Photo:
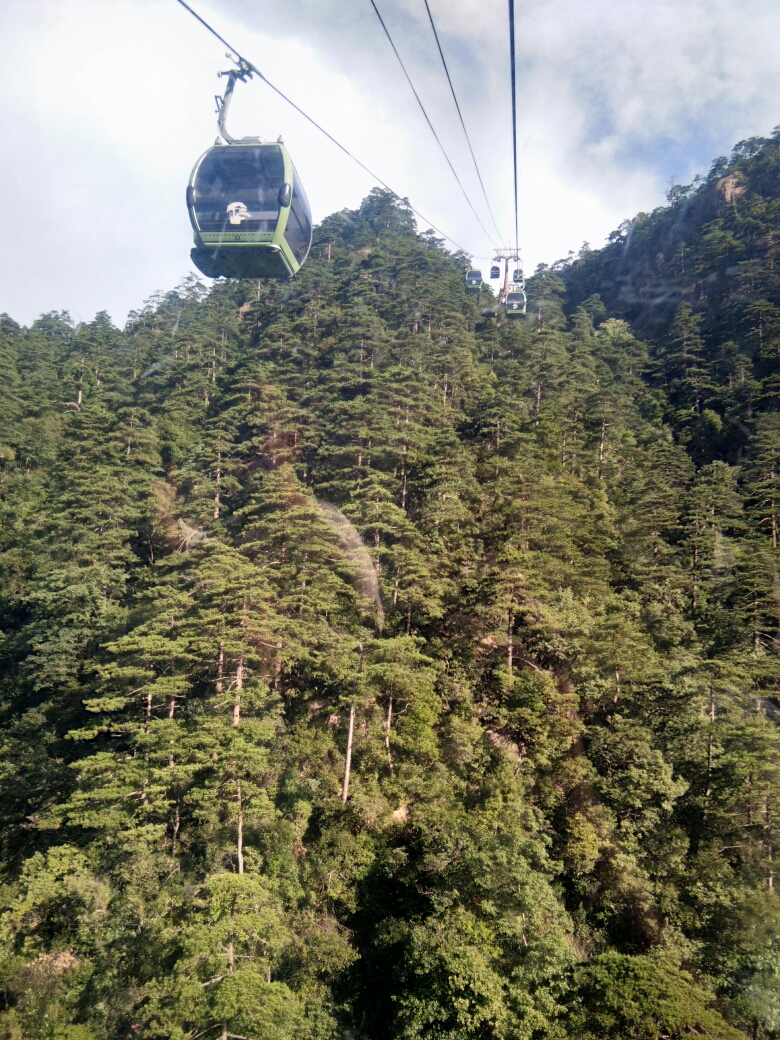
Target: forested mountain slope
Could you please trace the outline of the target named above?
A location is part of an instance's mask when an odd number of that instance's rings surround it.
[[[679,221],[702,251],[713,219],[724,241],[769,243],[761,260],[695,254],[668,311],[631,310],[619,285],[635,283],[662,262],[643,245],[641,270],[622,235],[604,251],[539,271],[527,322],[494,321],[464,291],[465,261],[416,233],[409,212],[375,190],[358,210],[327,219],[302,274],[290,284],[189,282],[159,296],[117,331],[105,314],[77,330],[63,313],[46,315],[25,330],[2,317],[0,814],[2,815],[0,1037],[91,1040],[717,1037],[721,1040],[780,1032],[778,898],[772,889],[780,756],[775,487],[780,435],[773,386],[780,322],[770,283],[778,160],[774,141],[748,148],[722,173],[747,188],[709,221],[718,183],[643,220],[657,240]],[[622,264],[634,281],[618,284],[609,265]]]
[[[776,428],[768,413],[777,413],[780,385],[780,202],[780,126],[770,139],[755,138],[739,143],[730,157],[716,160],[706,178],[672,188],[667,197],[670,205],[626,222],[610,236],[610,244],[600,251],[583,250],[578,258],[555,266],[566,279],[571,307],[598,293],[609,314],[630,321],[633,331],[654,341],[652,384],[666,388],[665,416],[698,465],[720,458],[740,464],[746,452],[755,456],[756,437]]]

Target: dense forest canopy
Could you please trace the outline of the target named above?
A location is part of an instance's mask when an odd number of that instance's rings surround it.
[[[105,313],[77,327],[65,313],[47,313],[27,328],[0,317],[1,689],[0,1035],[8,1040],[222,1039],[649,1040],[662,1037],[767,1038],[780,1034],[780,918],[774,868],[780,777],[780,593],[778,539],[780,477],[780,137],[744,142],[701,183],[671,189],[668,206],[621,226],[606,247],[536,271],[524,323],[484,317],[463,286],[468,257],[450,254],[390,195],[375,189],[360,207],[325,219],[303,272],[292,283],[187,281],[151,300],[118,331]]]

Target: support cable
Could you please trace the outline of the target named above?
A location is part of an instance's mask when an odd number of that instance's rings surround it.
[[[390,33],[374,0],[369,0],[387,38],[425,119],[468,205],[485,235],[495,248],[496,244],[492,237],[485,227],[475,209],[430,119],[421,99],[414,85]]]
[[[508,0],[509,8],[510,63],[511,71],[512,115],[513,141],[514,185],[515,229],[515,249],[519,251],[518,189],[517,137],[516,88],[515,30],[514,0]]]
[[[376,174],[278,88],[253,64],[246,59],[207,22],[183,0],[176,0],[183,7],[230,51],[239,64],[243,64],[255,74],[278,95],[367,173],[394,197],[404,204],[424,222],[446,240],[452,243],[460,251],[468,254],[468,251],[434,224],[418,210],[410,204],[408,200],[397,193],[381,178]]]
[[[503,240],[487,196],[486,190],[464,120],[443,52],[428,0],[424,0],[425,6],[441,60],[464,134],[487,208],[499,239],[503,247]]]

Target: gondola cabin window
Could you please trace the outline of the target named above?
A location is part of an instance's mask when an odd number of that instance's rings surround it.
[[[294,170],[292,200],[285,233],[285,238],[298,263],[302,264],[308,253],[310,247],[312,231],[310,212],[306,196],[296,172]]]
[[[276,228],[279,210],[278,193],[284,181],[284,160],[280,147],[229,147],[212,149],[206,154],[197,171],[194,183],[194,213],[198,229],[203,232],[217,232],[231,230],[246,232],[273,232]]]

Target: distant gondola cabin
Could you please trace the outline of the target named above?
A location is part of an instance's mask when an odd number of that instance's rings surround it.
[[[511,319],[520,318],[526,314],[526,296],[524,291],[518,287],[512,287],[507,294],[505,304],[507,317]]]
[[[470,270],[466,276],[466,284],[467,292],[473,293],[477,293],[480,291],[482,284],[482,272],[478,270]]]

